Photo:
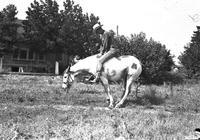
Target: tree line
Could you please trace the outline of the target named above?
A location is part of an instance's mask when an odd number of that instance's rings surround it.
[[[23,37],[21,39],[17,37],[17,27],[21,25],[16,22],[17,8],[13,5],[9,5],[0,12],[0,26],[1,30],[0,35],[1,49],[7,50],[11,49],[12,46],[22,42],[26,43],[32,49],[37,51],[41,51],[48,52],[46,51],[59,52],[65,52],[73,55],[78,54],[84,57],[91,55],[90,47],[95,46],[94,42],[99,39],[93,35],[92,28],[93,24],[99,23],[99,18],[93,14],[84,14],[80,5],[76,4],[71,0],[66,0],[63,4],[64,10],[59,10],[59,6],[57,2],[53,0],[42,0],[40,1],[34,0],[28,8],[26,12],[27,15],[25,20],[22,21],[24,30]],[[87,44],[87,46],[82,44]]]
[[[18,12],[15,5],[9,5],[4,8],[0,13],[0,46],[1,56],[6,53],[13,50],[14,47],[20,47],[19,43],[24,43],[28,46],[35,51],[44,52],[65,53],[71,55],[78,55],[82,58],[98,53],[99,46],[100,42],[100,38],[94,34],[92,29],[93,25],[100,22],[99,17],[93,14],[83,13],[83,9],[79,4],[75,4],[73,0],[65,0],[63,3],[63,10],[59,10],[59,6],[56,0],[39,0],[41,1],[34,0],[27,9],[26,14],[27,14],[26,19],[22,21],[22,24],[18,23],[16,16]],[[156,84],[161,84],[165,81],[174,81],[172,74],[170,72],[174,64],[173,59],[173,55],[171,55],[170,50],[166,49],[166,46],[154,40],[153,38],[147,39],[146,34],[142,32],[138,34],[133,34],[129,37],[122,35],[116,35],[114,31],[109,31],[112,32],[114,37],[114,44],[120,51],[120,55],[134,55],[140,59],[143,65],[143,69],[141,81],[144,83],[149,84],[155,83]],[[18,26],[23,26],[24,31],[22,36],[19,36],[18,31]],[[185,55],[189,52],[185,51],[180,58],[181,62],[185,63]],[[190,45],[186,47],[186,51],[191,46],[197,46],[194,44],[190,43]]]
[[[181,63],[183,66],[181,72],[187,79],[192,79],[199,80],[200,78],[200,26],[197,26],[197,30],[193,32],[193,34],[189,43],[184,46],[184,51],[179,57],[179,59]]]

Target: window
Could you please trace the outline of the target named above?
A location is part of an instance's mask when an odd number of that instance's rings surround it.
[[[22,49],[15,49],[13,53],[13,59],[22,60],[34,60],[35,58],[35,53],[32,51],[28,49],[24,48]]]
[[[43,56],[45,55],[40,53],[38,56],[38,58],[40,61],[44,61],[45,57]]]
[[[27,59],[27,50],[20,50],[20,59]]]
[[[33,51],[30,51],[29,49],[29,55],[28,59],[31,60],[35,59],[34,58],[34,54]]]
[[[13,55],[13,59],[18,59],[19,54],[19,50],[17,49],[15,49]]]

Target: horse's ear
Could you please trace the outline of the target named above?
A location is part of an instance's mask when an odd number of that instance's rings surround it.
[[[79,61],[80,57],[81,56],[76,55],[74,58],[74,63],[77,63]]]
[[[66,72],[69,72],[70,70],[70,66],[68,66],[68,69],[67,67]]]

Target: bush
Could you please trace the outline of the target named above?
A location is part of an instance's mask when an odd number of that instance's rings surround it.
[[[144,92],[144,96],[142,97],[146,100],[145,101],[152,105],[158,105],[163,103],[164,101],[161,96],[158,95],[158,92],[155,87],[151,86],[149,86],[149,88],[148,86]]]
[[[160,94],[160,92],[155,88],[157,87],[152,86],[148,86],[143,90],[145,91],[141,91],[141,95],[137,97],[136,101],[133,101],[137,103],[135,104],[144,105],[150,107],[152,105],[162,105],[160,104],[164,103],[164,99]]]

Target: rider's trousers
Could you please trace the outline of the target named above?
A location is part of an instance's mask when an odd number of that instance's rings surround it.
[[[103,66],[104,63],[110,59],[116,56],[118,52],[118,50],[114,48],[111,48],[111,49],[100,57],[99,62],[97,65],[97,72],[100,72],[102,70]]]

